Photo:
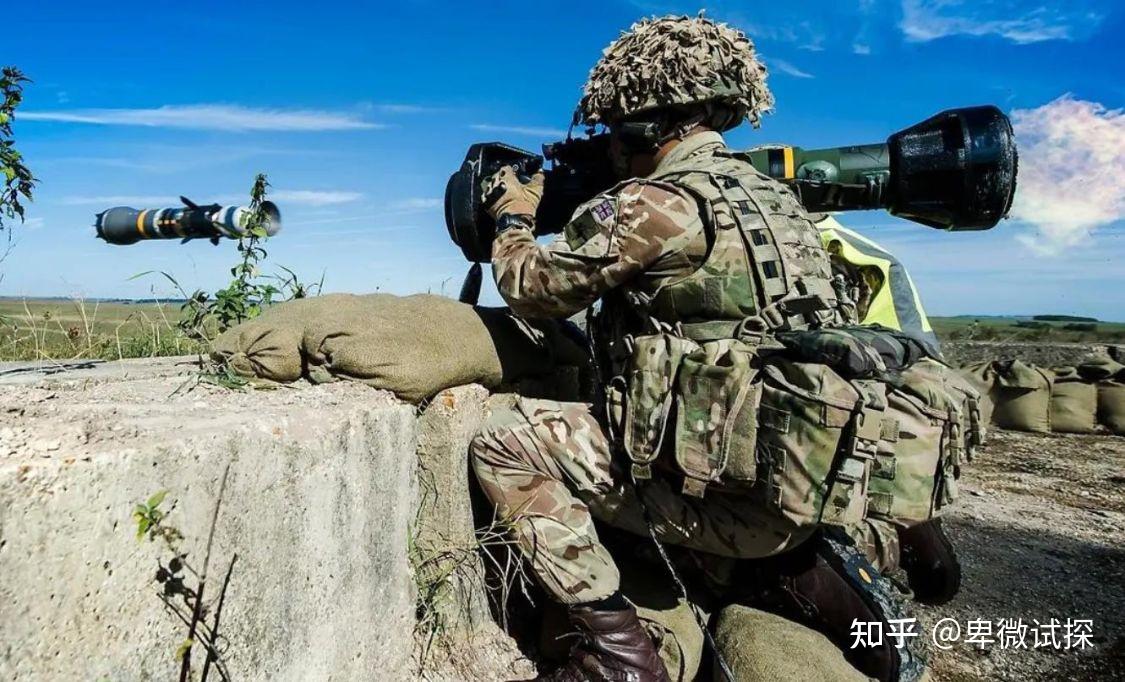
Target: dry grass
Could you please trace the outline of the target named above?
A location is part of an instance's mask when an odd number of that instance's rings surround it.
[[[117,359],[191,354],[201,351],[201,344],[186,337],[176,326],[180,316],[179,303],[132,303],[74,300],[9,300],[0,300],[0,361],[23,360],[44,360]]]

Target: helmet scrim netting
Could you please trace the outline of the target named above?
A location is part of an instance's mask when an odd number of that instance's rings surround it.
[[[669,16],[639,21],[608,46],[591,71],[575,116],[575,122],[587,125],[609,124],[638,113],[663,108],[703,104],[728,110],[722,118],[722,130],[732,128],[745,119],[758,128],[761,115],[771,110],[774,100],[765,82],[767,72],[749,38],[741,31],[703,17]]]

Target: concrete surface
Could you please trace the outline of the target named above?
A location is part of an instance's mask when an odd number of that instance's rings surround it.
[[[418,477],[419,501],[412,556],[420,600],[425,600],[414,662],[419,678],[429,680],[464,680],[531,679],[536,670],[520,653],[513,640],[502,631],[492,616],[487,584],[499,580],[494,571],[486,573],[481,542],[495,546],[501,541],[496,530],[487,530],[491,516],[476,520],[485,530],[478,536],[469,492],[472,478],[467,457],[469,442],[488,414],[489,392],[478,384],[444,390],[429,403],[418,419]],[[505,400],[506,396],[498,396],[493,400]]]
[[[415,409],[367,387],[345,384],[240,392],[185,381],[194,366],[170,360],[102,364],[52,373],[10,365],[0,367],[0,680],[173,680],[179,666],[174,654],[187,633],[158,599],[157,560],[172,556],[159,542],[136,541],[132,509],[158,490],[167,490],[168,522],[183,531],[187,562],[199,566],[222,471],[229,462],[230,473],[217,525],[208,594],[217,595],[218,579],[237,553],[220,629],[232,678],[243,680],[409,679],[415,596],[408,561],[408,539],[417,502]],[[197,645],[193,661],[203,661]]]

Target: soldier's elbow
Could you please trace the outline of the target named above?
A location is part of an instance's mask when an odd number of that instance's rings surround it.
[[[555,319],[568,317],[571,315],[557,301],[548,297],[524,296],[514,296],[502,295],[511,310],[519,316],[527,318]]]

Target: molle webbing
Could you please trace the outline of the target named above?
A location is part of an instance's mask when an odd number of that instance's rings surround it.
[[[812,321],[828,317],[836,302],[827,257],[815,228],[802,211],[795,198],[736,157],[721,155],[691,157],[665,170],[656,178],[682,188],[697,198],[710,218],[713,242],[706,261],[696,271],[657,290],[653,296],[653,314],[666,320],[693,323],[720,321],[736,324],[747,317],[758,316],[771,328],[803,327]]]

